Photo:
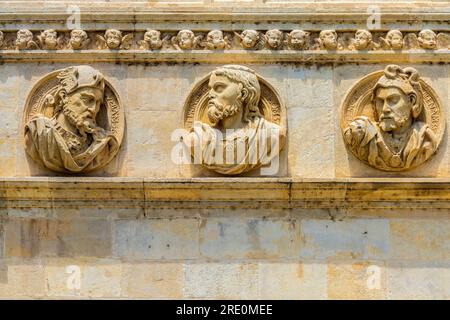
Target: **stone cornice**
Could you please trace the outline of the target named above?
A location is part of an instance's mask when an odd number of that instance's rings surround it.
[[[348,178],[327,180],[313,179],[267,178],[213,178],[167,179],[103,178],[87,178],[40,177],[38,178],[1,178],[0,183],[0,209],[21,208],[77,208],[82,207],[117,208],[225,208],[229,207],[244,208],[332,208],[350,209],[354,208],[369,209],[402,209],[419,208],[450,209],[450,179],[398,178],[381,179],[377,178]]]
[[[165,50],[155,51],[133,50],[60,50],[56,51],[36,50],[6,50],[0,51],[0,62],[74,62],[83,63],[102,62],[145,63],[177,62],[226,63],[232,62],[237,63],[274,63],[293,62],[319,64],[328,63],[450,63],[450,50],[444,49],[430,51],[417,49],[415,50],[405,50],[401,52],[387,51],[376,51],[366,52],[343,50],[333,52],[322,50],[306,50],[302,51],[284,50],[273,51],[269,50],[250,51],[242,50],[189,50],[185,51]]]
[[[404,29],[420,27],[425,22],[429,28],[439,30],[448,30],[450,18],[450,4],[446,2],[418,2],[398,3],[374,2],[368,3],[315,1],[307,2],[265,2],[261,1],[235,2],[215,2],[207,1],[177,2],[164,1],[147,2],[149,1],[118,2],[90,1],[83,2],[77,1],[56,2],[52,1],[8,1],[0,4],[0,26],[8,28],[8,24],[21,24],[32,29],[30,26],[56,28],[64,26],[66,20],[71,14],[66,12],[69,5],[76,5],[80,10],[83,28],[93,30],[97,28],[103,28],[102,24],[114,24],[118,28],[128,25],[132,25],[137,29],[145,29],[149,23],[154,28],[173,26],[180,23],[193,23],[198,27],[203,27],[209,23],[221,23],[240,28],[242,24],[247,27],[258,26],[263,29],[270,25],[281,23],[288,29],[295,27],[301,24],[303,28],[313,29],[317,22],[322,26],[329,25],[338,30],[345,30],[353,25],[365,26],[369,15],[368,6],[376,6],[380,9],[382,29],[387,28],[393,23],[406,25]]]

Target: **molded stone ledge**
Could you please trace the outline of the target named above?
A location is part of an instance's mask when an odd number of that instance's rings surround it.
[[[382,178],[362,179],[358,178],[338,179],[301,179],[279,178],[205,178],[179,179],[144,179],[122,178],[83,178],[42,177],[38,178],[1,178],[0,183],[0,209],[41,208],[74,208],[87,207],[110,208],[173,208],[177,209],[190,208],[262,208],[343,208],[407,209],[411,208],[446,209],[450,208],[450,179],[435,179]]]
[[[328,63],[450,63],[450,50],[442,49],[431,51],[417,49],[413,50],[403,50],[402,52],[384,51],[363,52],[344,50],[333,52],[322,50],[307,50],[303,51],[285,50],[276,51],[268,50],[249,51],[245,50],[225,50],[221,51],[199,50],[176,51],[172,50],[151,51],[139,50],[82,50],[78,51],[68,50],[49,51],[43,50],[8,50],[0,51],[0,62],[77,62],[90,63],[94,60],[98,62],[121,62],[150,63],[173,62],[222,63],[272,63],[293,62],[317,64]]]

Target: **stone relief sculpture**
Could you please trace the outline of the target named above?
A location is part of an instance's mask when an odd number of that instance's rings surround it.
[[[48,29],[41,32],[42,33],[38,36],[37,36],[41,49],[48,50],[55,50],[59,48],[63,48],[63,42],[62,37],[58,37],[56,31],[52,29]]]
[[[25,147],[28,154],[32,159],[42,164],[50,170],[69,173],[87,172],[104,166],[115,156],[119,149],[122,140],[124,128],[124,114],[123,109],[116,93],[100,72],[89,66],[76,66],[52,72],[37,83],[28,97],[25,109]]]
[[[203,37],[201,36],[195,36],[194,32],[190,30],[182,30],[178,32],[177,36],[172,37],[171,41],[173,46],[177,49],[180,50],[189,50],[197,48],[201,42],[201,41]]]
[[[185,106],[185,125],[191,132],[184,142],[188,154],[194,159],[194,163],[199,163],[209,169],[225,175],[236,175],[267,165],[272,159],[276,158],[284,144],[285,136],[285,126],[283,122],[284,112],[277,94],[265,81],[258,77],[252,69],[238,65],[226,65],[216,69],[193,90]],[[196,162],[198,154],[201,161]]]
[[[71,49],[77,50],[86,49],[90,41],[87,34],[84,30],[83,30],[76,29],[71,31],[70,36],[69,45]]]
[[[319,35],[319,38],[316,39],[316,42],[319,48],[323,50],[336,50],[341,49],[343,48],[341,44],[339,43],[338,38],[337,32],[334,30],[322,30]]]
[[[351,38],[351,43],[349,47],[350,50],[371,50],[375,48],[376,46],[374,42],[373,41],[371,32],[367,30],[363,29],[356,31],[355,36],[352,40]]]
[[[17,31],[17,38],[15,42],[16,48],[16,49],[21,50],[27,50],[38,49],[38,45],[33,40],[33,34],[31,31],[24,29]]]
[[[28,30],[20,30],[13,41],[8,34],[0,49],[17,49],[21,50],[32,49],[56,50],[70,48],[76,50],[84,49],[97,50],[107,49],[116,50],[127,50],[133,48],[141,50],[189,50],[196,49],[221,50],[242,48],[252,50],[260,50],[265,48],[273,50],[317,50],[340,51],[345,49],[362,51],[375,50],[407,50],[420,48],[428,50],[450,49],[450,34],[445,32],[437,33],[430,29],[425,29],[417,33],[411,32],[403,35],[401,31],[396,29],[387,32],[385,38],[378,32],[373,33],[364,29],[356,30],[354,36],[350,37],[351,31],[342,31],[338,33],[334,30],[323,30],[319,32],[311,32],[295,29],[286,34],[279,29],[273,29],[262,31],[248,29],[239,34],[217,29],[211,30],[206,33],[195,33],[190,30],[180,30],[174,37],[172,29],[164,32],[152,29],[146,30],[141,41],[134,42],[134,35],[141,36],[140,30],[123,36],[120,30],[111,28],[106,30],[103,36],[94,31],[88,33],[83,30],[71,30],[69,39],[68,33],[63,31],[58,33],[52,29],[45,30],[37,37],[39,46],[33,41],[33,34]],[[91,39],[96,39],[96,46],[88,47]],[[310,39],[314,39],[315,44],[310,44]]]
[[[436,33],[431,30],[427,29],[420,31],[418,38],[418,42],[421,48],[428,49],[435,49],[437,48],[437,44]]]
[[[212,50],[220,50],[229,49],[231,46],[231,40],[229,36],[224,36],[223,32],[220,30],[213,30],[208,33],[206,37],[206,41],[204,45],[207,49]]]
[[[163,44],[163,42],[167,42],[168,38],[162,39],[161,38],[161,31],[157,30],[150,29],[146,31],[144,35],[144,39],[139,42],[140,46],[140,49],[147,50],[158,50],[162,48]]]
[[[97,35],[97,44],[100,50],[105,48],[112,49],[129,49],[131,46],[133,38],[133,34],[128,34],[122,37],[122,32],[118,30],[114,29],[109,29],[105,31],[105,36]]]
[[[380,37],[382,47],[386,49],[390,49],[399,50],[403,48],[403,35],[401,31],[397,30],[391,30],[386,34],[386,38]]]
[[[287,45],[289,49],[296,50],[304,50],[309,48],[310,38],[310,33],[302,30],[293,30],[288,34],[287,39]]]
[[[440,142],[444,130],[445,124],[441,105],[436,94],[431,87],[421,79],[417,70],[410,67],[402,68],[396,65],[388,65],[384,71],[372,73],[361,80],[353,87],[346,97],[343,103],[341,125],[345,142],[355,156],[366,163],[378,169],[388,171],[400,171],[413,168],[423,163],[434,154]]]
[[[279,49],[282,47],[283,43],[283,39],[284,37],[283,32],[277,29],[271,29],[273,30],[268,30],[264,36],[267,47],[271,49]]]
[[[235,34],[238,38],[240,40],[241,44],[244,49],[255,49],[260,41],[260,37],[259,33],[255,30],[245,30],[241,33],[243,34],[235,33]]]

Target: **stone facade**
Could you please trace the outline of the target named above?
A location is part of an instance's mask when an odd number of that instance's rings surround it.
[[[0,2],[0,298],[122,298],[343,299],[450,299],[450,162],[449,139],[450,8],[447,2],[379,1],[373,5],[338,1],[333,7],[320,1],[228,1],[166,2],[80,1],[78,6],[70,6],[64,1],[30,1]],[[275,174],[265,174],[257,167],[228,174],[200,164],[177,163],[173,157],[179,137],[172,134],[178,129],[188,130],[196,119],[208,124],[208,108],[215,82],[211,72],[232,64],[235,71],[253,73],[260,86],[259,118],[283,128],[286,140],[277,149],[278,169]],[[366,116],[377,126],[379,119],[354,107],[371,102],[370,94],[386,70],[395,70],[403,108],[417,108],[413,94],[423,97],[423,113],[408,120],[406,127],[418,129],[417,149],[425,155],[421,161],[401,163],[393,159],[387,168],[370,162],[346,137],[347,128],[357,117]],[[93,86],[92,75],[101,92],[94,102],[102,106],[87,125],[62,127],[68,130],[85,129],[80,148],[91,156],[96,142],[112,133],[118,143],[104,162],[86,158],[77,164],[94,166],[93,170],[72,170],[61,160],[61,171],[42,163],[42,156],[31,157],[26,142],[34,140],[27,135],[33,109],[51,119],[68,105],[80,105],[76,97],[67,99],[75,82],[85,88]],[[250,103],[241,89],[221,100],[228,106],[241,99],[244,106]],[[401,136],[386,143],[402,148],[410,143]],[[43,143],[49,149],[63,153],[65,144]],[[386,123],[377,134],[384,135],[392,131]],[[66,154],[78,159],[80,149]],[[57,117],[50,127],[64,121]],[[247,125],[233,122],[232,128]],[[89,69],[72,69],[85,64]]]

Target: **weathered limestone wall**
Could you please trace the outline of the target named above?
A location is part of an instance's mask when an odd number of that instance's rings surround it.
[[[279,177],[318,178],[357,177],[450,177],[448,140],[445,134],[436,156],[422,166],[406,172],[388,173],[368,167],[357,159],[345,148],[340,127],[340,105],[351,86],[364,75],[384,68],[385,64],[329,66],[313,66],[277,64],[263,65],[247,64],[270,83],[280,94],[286,106],[288,132],[287,147],[281,153]],[[101,176],[159,178],[185,178],[218,175],[189,165],[180,165],[173,162],[170,155],[177,143],[170,138],[173,131],[183,127],[183,106],[194,85],[220,64],[191,65],[167,65],[163,63],[151,66],[102,63],[89,64],[101,71],[117,90],[126,111],[126,130],[124,143],[117,157],[104,169],[87,174],[91,176]],[[52,176],[56,174],[34,162],[26,156],[23,139],[23,111],[25,100],[33,85],[44,75],[52,71],[74,65],[60,63],[44,64],[23,63],[0,65],[2,87],[0,103],[3,111],[1,121],[2,138],[0,161],[5,164],[0,171],[4,177]],[[448,92],[449,84],[448,75],[450,71],[447,65],[400,64],[417,68],[423,79],[433,87],[447,110],[449,102]]]
[[[399,172],[381,171],[364,164],[348,151],[343,141],[340,124],[340,106],[347,92],[359,79],[392,63],[415,68],[440,97],[448,129],[450,118],[449,50],[424,51],[420,49],[401,52],[339,53],[247,52],[236,50],[223,53],[186,52],[144,53],[134,49],[128,51],[89,50],[78,52],[0,50],[0,298],[125,298],[338,299],[450,299],[450,152],[447,130],[435,155],[416,169]],[[196,166],[175,164],[171,159],[173,130],[183,127],[184,103],[195,85],[216,67],[230,63],[242,64],[252,68],[278,92],[285,106],[287,127],[287,143],[280,156],[280,170],[276,176],[264,178],[251,171],[237,178],[223,176]],[[117,156],[104,168],[90,173],[73,175],[56,173],[42,167],[27,156],[24,147],[24,108],[27,97],[35,83],[50,71],[85,63],[102,72],[118,93],[125,110],[125,136]],[[216,29],[232,30],[281,28],[286,31],[301,27],[316,32],[329,27],[351,33],[365,25],[367,5],[337,2],[333,8],[318,1],[302,1],[301,5],[278,1],[238,4],[240,12],[216,1],[195,4],[156,2],[152,3],[113,1],[80,1],[84,28],[101,32],[110,27],[143,33],[146,28],[207,30]],[[449,32],[450,9],[445,1],[420,2],[378,1],[383,13],[381,32],[396,28],[416,32],[426,28]],[[49,27],[66,32],[65,18],[55,18],[58,12],[65,12],[64,1],[47,2],[43,13],[43,2],[16,1],[0,5],[0,30],[11,32],[27,27],[37,33]]]

